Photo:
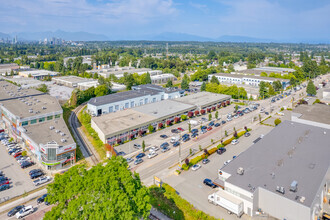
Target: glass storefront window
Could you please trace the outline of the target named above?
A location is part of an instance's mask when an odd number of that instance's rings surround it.
[[[27,126],[28,125],[28,121],[24,121],[23,123],[22,121],[22,126]]]
[[[47,157],[48,161],[55,161],[57,158],[56,152],[56,148],[47,148]]]
[[[56,117],[54,118],[60,118],[61,115],[59,114],[54,116]]]
[[[37,119],[34,119],[30,121],[30,124],[33,124],[37,123]]]
[[[44,116],[43,118],[39,118],[39,122],[44,122],[45,120]]]
[[[52,120],[53,118],[53,116],[47,116],[47,120]]]

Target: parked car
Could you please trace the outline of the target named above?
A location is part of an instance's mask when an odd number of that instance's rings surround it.
[[[208,186],[213,187],[211,188],[216,188],[217,186],[211,181],[213,180],[208,179],[204,179],[203,183]]]
[[[220,123],[217,123],[213,126],[218,127],[220,126]]]
[[[29,175],[32,175],[33,173],[42,172],[42,170],[40,169],[34,169],[30,171],[29,170]]]
[[[210,162],[210,160],[208,159],[203,159],[202,162],[204,164],[206,164]]]
[[[230,116],[228,119],[227,117],[227,120],[228,122],[233,120],[232,119]]]
[[[199,135],[198,134],[198,133],[194,133],[190,136],[193,138],[194,138]]]
[[[235,145],[239,143],[238,139],[235,139],[231,141],[231,144]]]
[[[170,145],[166,142],[165,142],[161,144],[160,147],[162,149],[169,146]]]
[[[220,155],[224,153],[225,151],[226,153],[226,148],[219,148],[217,151],[218,154]]]
[[[189,135],[187,138],[187,136],[183,138],[182,141],[185,142],[189,141],[190,139]]]
[[[176,147],[180,145],[180,142],[178,141],[174,143],[173,142],[173,147]]]
[[[41,177],[34,181],[33,182],[35,186],[37,186],[50,181],[51,179],[51,177],[47,176],[43,177]]]
[[[34,164],[30,161],[23,161],[21,164],[21,168],[24,169],[33,165]]]
[[[201,165],[200,164],[196,164],[192,166],[192,170],[195,171],[201,168]]]
[[[152,147],[148,150],[150,151],[154,151],[154,152],[159,150],[159,147],[155,146]]]
[[[181,139],[186,138],[191,136],[188,134],[185,134],[181,137],[183,138]]]
[[[37,202],[39,204],[44,202],[48,194],[46,194],[42,195],[39,199],[38,197]]]
[[[15,158],[19,156],[23,154],[19,151],[20,152],[16,152],[14,155],[14,159]]]
[[[24,205],[20,205],[15,207],[7,213],[8,218],[9,217],[12,217],[13,216],[23,208],[24,208]]]
[[[16,218],[18,218],[19,219],[24,217],[34,212],[34,209],[32,205],[24,207],[20,210],[20,211],[15,214]]]
[[[126,155],[126,153],[122,151],[121,151],[117,153],[117,156],[122,156]]]
[[[193,133],[198,133],[198,129],[193,129],[192,128],[191,133],[195,134]]]
[[[172,129],[171,132],[174,133],[179,133],[179,130],[177,129]]]
[[[201,134],[203,134],[207,132],[207,130],[205,129],[201,129]]]
[[[150,159],[157,156],[158,154],[155,152],[151,152],[147,155],[148,159]]]
[[[226,121],[224,120],[220,123],[225,124],[226,124]]]
[[[143,162],[143,159],[141,158],[137,158],[139,159],[135,160],[134,164],[137,165]]]
[[[131,158],[126,158],[127,163],[129,163],[133,161],[134,161],[134,159],[130,157]]]
[[[34,173],[31,175],[30,176],[31,179],[35,179],[44,175],[44,173],[42,172],[37,172],[35,173]]]
[[[180,127],[178,128],[177,129],[182,132],[183,130],[184,132],[184,129]]]
[[[8,178],[4,176],[0,176],[0,181],[4,181],[8,180]]]
[[[141,158],[145,156],[145,153],[139,153],[136,157],[137,159]]]
[[[0,191],[3,191],[10,188],[10,185],[9,184],[5,184],[5,185],[0,186]]]
[[[142,149],[142,146],[139,144],[134,144],[133,147],[137,149]]]
[[[9,184],[9,180],[2,180],[4,181],[0,181],[0,186],[4,185]]]
[[[266,115],[269,115],[269,112],[265,112]]]
[[[169,147],[165,147],[160,151],[163,153],[164,153],[170,150],[170,148]]]
[[[168,136],[164,134],[159,136],[164,139],[168,138]]]
[[[213,128],[211,126],[206,129],[209,131],[213,129]]]
[[[207,129],[207,126],[202,126],[201,128],[202,130]]]
[[[214,122],[212,121],[207,125],[209,126],[213,126],[214,124]]]

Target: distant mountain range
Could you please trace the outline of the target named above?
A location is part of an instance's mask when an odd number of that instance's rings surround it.
[[[127,39],[120,39],[113,37],[100,34],[96,34],[85,32],[69,32],[58,30],[54,32],[50,31],[44,32],[19,32],[8,34],[0,32],[0,39],[12,38],[17,35],[18,40],[33,41],[43,40],[43,39],[47,38],[49,39],[53,37],[60,38],[65,40],[80,41],[99,41],[122,40],[139,40],[162,41],[184,41],[215,42],[236,42],[259,43],[268,43],[272,42],[277,43],[323,43],[330,44],[330,39],[296,39],[284,39],[280,40],[268,39],[257,38],[245,36],[231,35],[224,35],[218,38],[204,37],[201,36],[183,33],[169,32],[165,32],[160,34],[152,35],[136,36],[132,36]]]

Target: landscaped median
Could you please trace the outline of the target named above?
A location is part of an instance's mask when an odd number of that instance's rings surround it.
[[[227,139],[220,144],[206,151],[201,155],[195,157],[189,161],[188,159],[187,163],[183,164],[182,167],[183,170],[187,170],[192,166],[196,164],[202,160],[207,158],[210,155],[214,153],[220,148],[222,148],[226,146],[231,143],[232,140],[237,139],[238,139],[246,133],[247,132],[252,130],[248,128],[245,130],[237,133],[236,131],[235,131],[233,136]],[[207,149],[206,147],[205,149]]]
[[[169,185],[163,182],[162,188],[155,186],[150,186],[150,202],[152,206],[160,211],[169,217],[175,220],[187,219],[188,220],[193,220],[197,219],[202,220],[215,220],[217,219],[197,209],[191,204],[177,194],[176,190]]]

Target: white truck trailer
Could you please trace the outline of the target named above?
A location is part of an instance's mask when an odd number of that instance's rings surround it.
[[[241,217],[242,216],[244,212],[244,207],[243,209],[244,204],[243,201],[240,200],[231,195],[227,192],[224,190],[220,189],[219,191],[208,196],[208,201],[213,204],[218,205],[226,209],[230,212],[235,214],[239,217]]]

